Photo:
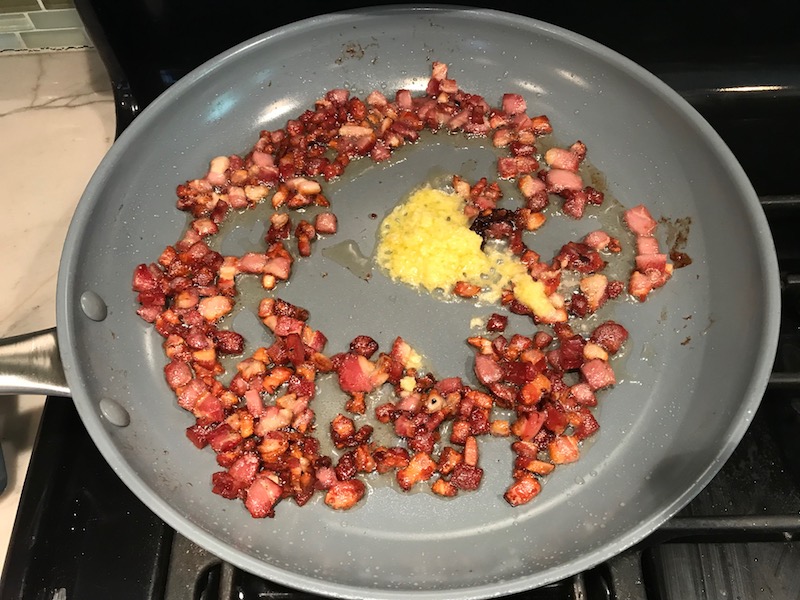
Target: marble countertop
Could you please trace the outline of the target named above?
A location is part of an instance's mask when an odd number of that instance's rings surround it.
[[[0,281],[4,282],[0,302],[0,336],[6,337],[52,327],[55,323],[56,276],[63,242],[74,210],[87,182],[114,139],[115,123],[113,97],[107,74],[95,50],[81,50],[46,53],[0,53],[0,170],[6,185],[0,204],[6,227],[3,237],[4,258],[0,263]],[[4,563],[8,544],[44,400],[36,395],[0,398],[0,436],[9,478],[8,487],[0,496],[0,562]]]

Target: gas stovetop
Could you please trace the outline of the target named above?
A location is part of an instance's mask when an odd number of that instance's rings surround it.
[[[595,3],[550,7],[532,16],[579,32],[619,51],[654,72],[698,109],[734,151],[758,192],[776,242],[783,287],[782,328],[776,363],[764,400],[740,446],[713,481],[684,510],[635,547],[592,569],[546,587],[514,596],[529,599],[668,599],[745,598],[792,599],[800,597],[800,486],[800,236],[800,186],[795,175],[800,124],[800,40],[796,33],[798,8],[768,1],[757,4],[720,2],[616,4],[613,15]],[[23,494],[0,590],[2,599],[196,599],[305,598],[312,597],[258,578],[220,561],[169,528],[128,491],[96,450],[69,400],[54,398],[47,401]],[[266,29],[327,10],[379,4],[375,2],[333,4],[293,3],[277,20],[253,18],[252,2],[232,1],[224,6],[231,19],[218,29],[218,3],[207,0],[147,1],[75,0],[114,82],[119,132],[166,87],[209,57]],[[514,12],[525,10],[514,2],[499,2],[491,7]],[[235,14],[249,15],[238,23]]]

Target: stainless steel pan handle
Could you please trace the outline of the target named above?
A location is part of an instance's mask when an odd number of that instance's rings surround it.
[[[47,330],[12,337],[0,340],[0,395],[31,394],[39,394],[69,397],[71,394],[64,373],[59,351],[55,327]]]

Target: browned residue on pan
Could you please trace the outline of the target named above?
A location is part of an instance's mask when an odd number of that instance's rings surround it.
[[[348,42],[343,46],[342,53],[335,61],[337,64],[341,64],[345,60],[354,58],[358,59],[363,58],[365,53],[363,48],[358,42]]]
[[[605,193],[607,189],[607,181],[605,175],[596,169],[591,169],[590,176],[591,183],[592,187]]]
[[[334,60],[338,64],[342,64],[345,60],[352,59],[360,59],[364,58],[366,49],[372,46],[377,46],[377,43],[370,43],[363,47],[360,43],[353,41],[343,44],[341,55]]]
[[[690,265],[692,261],[691,257],[683,251],[688,241],[692,220],[688,217],[678,218],[672,220],[662,217],[659,222],[665,226],[667,233],[667,244],[669,248],[669,256],[675,268],[681,268]]]

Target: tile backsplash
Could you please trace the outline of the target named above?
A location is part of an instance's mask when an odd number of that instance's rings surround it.
[[[0,52],[9,51],[25,51],[91,47],[91,42],[86,33],[72,0],[0,0]]]

